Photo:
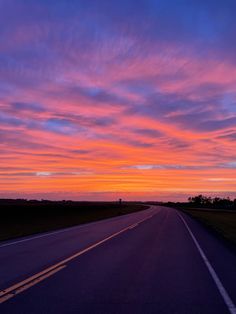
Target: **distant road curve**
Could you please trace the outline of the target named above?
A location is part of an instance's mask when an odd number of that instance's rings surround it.
[[[62,230],[6,242],[0,243],[0,258],[1,262],[0,273],[0,314],[22,313],[60,313],[153,313],[222,314],[227,313],[236,314],[236,254],[224,245],[223,241],[216,238],[197,222],[184,214],[174,209],[158,206],[151,206],[148,210]]]

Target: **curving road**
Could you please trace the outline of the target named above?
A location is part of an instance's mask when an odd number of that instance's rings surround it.
[[[98,314],[127,313],[147,314],[151,313],[166,314],[222,314],[227,313],[236,314],[236,254],[221,241],[192,219],[174,209],[158,206],[152,206],[148,210],[67,229],[8,242],[0,243],[0,314],[6,314],[17,313],[21,314],[80,313]]]

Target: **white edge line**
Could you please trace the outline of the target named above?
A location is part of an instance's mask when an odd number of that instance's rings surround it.
[[[9,287],[0,291],[0,304],[8,300],[11,296],[7,297],[8,295],[12,295],[13,290],[14,291],[14,295],[16,295],[21,292],[20,289],[25,290],[22,287],[29,284],[33,281],[40,277],[45,275],[62,266],[74,259],[85,253],[115,237],[137,225],[151,218],[151,216],[148,216],[134,224],[130,225],[115,233],[98,242],[71,256],[59,262],[28,278]]]
[[[26,242],[37,239],[49,236],[54,235],[61,233],[68,232],[78,228],[82,228],[96,224],[103,223],[101,222],[107,221],[109,222],[121,217],[121,216],[116,216],[109,218],[100,220],[74,226],[57,230],[55,231],[49,232],[51,231],[41,234],[37,235],[27,236],[27,238],[23,238],[22,240],[18,240],[11,242],[0,244],[0,248],[9,246]],[[130,215],[135,214],[135,213],[136,212],[124,215],[122,217]],[[153,206],[151,206],[147,209],[152,209]]]
[[[236,314],[236,307],[222,283],[218,276],[213,267],[206,256],[199,243],[190,229],[186,221],[178,211],[177,212],[178,216],[179,216],[186,228],[189,233],[201,256],[211,276],[215,283],[217,288],[223,299],[228,309],[231,314]]]
[[[133,229],[139,225],[139,223],[136,223],[132,225],[129,227],[130,230]]]

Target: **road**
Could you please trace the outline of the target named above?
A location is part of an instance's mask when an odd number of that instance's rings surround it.
[[[227,313],[236,314],[236,253],[195,221],[174,209],[158,206],[152,206],[148,210],[54,232],[0,243],[0,314],[6,314],[18,313],[23,314],[79,313],[111,314],[115,313],[160,314],[222,314]]]

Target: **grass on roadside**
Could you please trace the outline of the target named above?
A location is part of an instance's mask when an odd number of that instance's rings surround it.
[[[50,231],[82,224],[131,213],[146,209],[148,206],[128,202],[121,205],[117,202],[69,202],[65,204],[58,202],[42,203],[38,202],[34,203],[26,202],[22,204],[6,204],[1,206],[0,213],[2,218],[0,221],[0,241],[29,235],[44,232]]]
[[[236,212],[223,211],[219,210],[208,210],[188,209],[184,209],[184,212],[190,215],[215,231],[226,239],[235,244],[236,246]]]

